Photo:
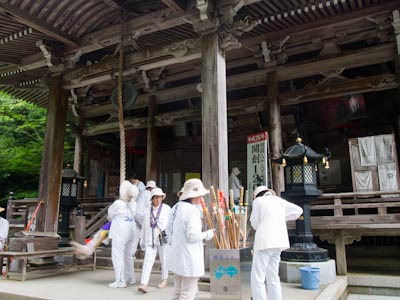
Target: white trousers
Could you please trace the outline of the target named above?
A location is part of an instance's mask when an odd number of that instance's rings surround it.
[[[112,249],[111,253],[113,266],[114,268],[116,281],[129,281],[134,278],[133,259],[133,245],[134,241],[132,240],[126,241],[112,240]]]
[[[198,289],[198,277],[186,277],[174,274],[174,289],[173,293],[170,298],[170,300],[193,300],[195,297],[197,293]]]
[[[281,249],[266,249],[260,250],[254,252],[252,263],[251,278],[252,300],[267,300],[266,290],[265,285],[265,281],[267,282],[268,300],[282,300],[282,296],[280,279],[279,274],[279,265],[280,259]]]
[[[144,285],[148,285],[149,280],[152,269],[157,253],[158,252],[161,264],[162,277],[161,279],[163,280],[168,278],[168,270],[165,266],[166,248],[168,246],[155,246],[154,248],[151,246],[146,246],[144,259],[142,271],[141,284]]]
[[[136,233],[138,234],[135,234],[134,239],[132,243],[132,255],[135,256],[137,251],[140,239],[139,234],[140,230],[136,229]]]

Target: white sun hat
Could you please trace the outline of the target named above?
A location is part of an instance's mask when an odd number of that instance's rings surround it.
[[[152,180],[148,180],[150,181],[147,181],[146,186],[146,188],[156,188],[156,182]]]
[[[166,195],[162,190],[161,188],[153,188],[151,192],[151,198],[153,198],[153,196],[160,196],[164,197],[161,199],[165,199]]]
[[[179,198],[180,201],[206,195],[207,194],[209,193],[209,190],[205,189],[202,182],[200,179],[193,178],[188,180],[184,183],[183,189],[181,190],[182,192]]]
[[[254,198],[257,197],[258,194],[264,191],[269,191],[267,192],[271,195],[275,195],[274,196],[276,195],[275,191],[272,190],[267,188],[266,186],[259,186],[254,190],[253,194]],[[264,195],[266,195],[265,193]]]

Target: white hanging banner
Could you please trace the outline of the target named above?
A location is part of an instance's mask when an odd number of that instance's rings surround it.
[[[254,134],[247,136],[247,188],[250,194],[251,195],[254,190],[257,186],[264,185],[269,187],[268,172],[268,168],[269,164],[268,159],[268,132],[261,132],[260,133]]]

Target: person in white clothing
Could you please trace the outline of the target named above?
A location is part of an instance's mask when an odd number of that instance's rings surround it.
[[[135,217],[135,221],[139,226],[141,230],[141,226],[142,227],[145,215],[145,211],[151,206],[151,192],[153,189],[157,187],[155,181],[153,180],[149,180],[146,184],[145,189],[140,193],[140,197],[137,200],[137,211]]]
[[[9,224],[8,220],[1,217],[0,218],[0,251],[4,251],[4,247],[7,241],[9,230]],[[3,212],[5,209],[2,207],[0,207],[0,212]]]
[[[111,250],[112,261],[115,273],[115,281],[108,286],[114,288],[122,288],[126,287],[127,283],[132,284],[137,283],[134,277],[133,262],[133,245],[137,232],[134,217],[136,209],[136,203],[135,199],[139,193],[138,188],[129,181],[126,180],[121,183],[119,191],[119,199],[115,200],[108,210],[108,220],[111,221],[111,225],[109,233],[109,237],[112,241],[112,252]]]
[[[158,252],[161,263],[161,270],[162,272],[161,281],[158,285],[158,288],[164,288],[167,286],[168,270],[165,265],[165,261],[167,244],[168,243],[165,231],[167,225],[170,217],[171,207],[161,202],[166,198],[166,194],[159,188],[153,188],[151,192],[151,207],[145,211],[145,216],[140,237],[141,243],[141,247],[145,249],[145,254],[142,271],[141,284],[138,288],[138,291],[145,293],[149,292],[147,288],[151,272],[157,253]]]
[[[229,187],[229,189],[233,191],[233,195],[235,204],[238,205],[239,203],[240,193],[240,189],[244,187],[241,185],[239,180],[237,176],[241,173],[239,169],[236,167],[232,168],[232,169],[228,179]]]
[[[170,300],[193,300],[196,294],[198,278],[205,274],[204,260],[203,240],[211,240],[214,235],[214,230],[209,230],[202,233],[202,225],[199,208],[195,205],[199,205],[204,195],[209,194],[209,190],[205,189],[200,179],[190,179],[185,182],[179,198],[179,202],[172,208],[170,221],[169,222],[167,233],[170,239],[170,243],[167,249],[167,268],[174,273],[174,290]]]
[[[86,259],[93,255],[94,251],[102,244],[109,244],[109,238],[108,236],[111,225],[111,221],[107,221],[93,236],[85,245],[81,245],[81,244],[75,241],[71,241],[70,244],[74,249],[74,255],[79,259]],[[138,188],[139,193],[135,200],[137,205],[139,201],[141,194],[145,189],[145,185],[138,179],[134,176],[131,176],[130,182]],[[137,234],[135,234],[135,240],[133,244],[133,255],[135,255],[139,241],[139,235],[141,228],[141,224],[136,223],[136,228]],[[134,217],[136,221],[137,212]]]
[[[269,189],[265,186],[259,186],[254,190],[253,195],[254,202],[250,219],[251,225],[256,230],[253,249],[254,253],[252,262],[251,277],[252,300],[267,300],[265,281],[267,282],[268,300],[282,300],[281,286],[279,274],[280,252],[290,247],[286,221],[298,219],[303,212],[302,208],[277,196],[274,191]]]

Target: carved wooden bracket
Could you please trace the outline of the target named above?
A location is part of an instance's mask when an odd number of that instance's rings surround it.
[[[195,49],[200,47],[201,45],[201,39],[189,39],[181,41],[170,44],[165,47],[164,48],[166,53],[170,54],[171,55],[176,58],[179,58],[185,56],[191,49]]]
[[[335,236],[334,231],[331,231],[327,233],[319,236],[319,239],[323,241],[326,241],[331,244],[335,244]],[[353,243],[355,241],[359,241],[361,240],[361,236],[357,235],[346,235],[342,238],[344,239],[344,243],[345,245],[349,245]]]
[[[259,24],[255,21],[253,21],[246,17],[242,20],[224,23],[220,25],[218,29],[218,33],[220,41],[220,46],[223,50],[227,51],[242,47],[238,39],[244,32],[250,31]]]

